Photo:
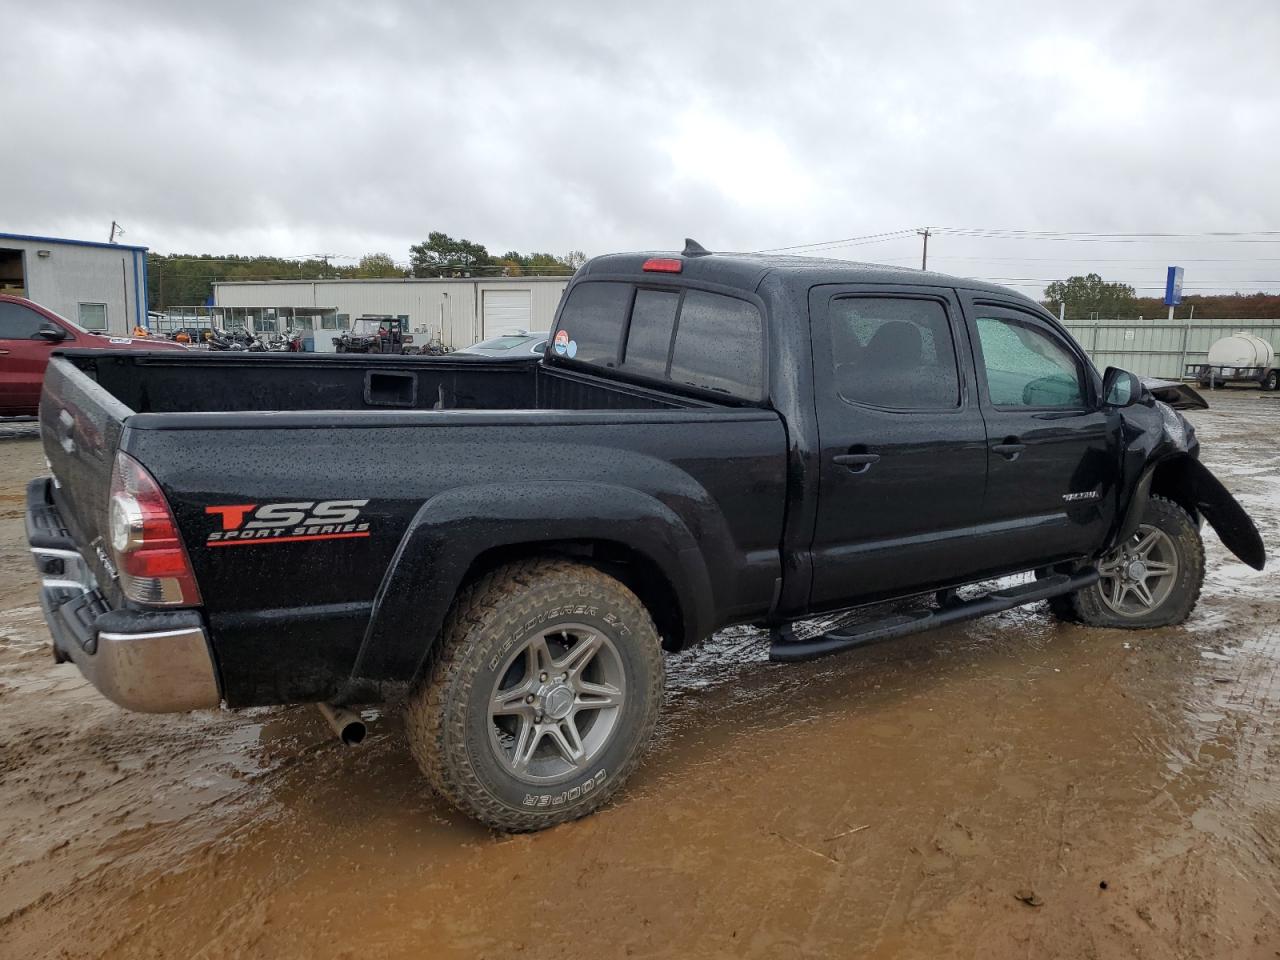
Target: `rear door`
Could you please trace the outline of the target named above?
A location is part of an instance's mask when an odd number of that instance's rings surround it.
[[[1088,554],[1101,545],[1115,516],[1120,462],[1118,417],[1100,409],[1097,377],[1080,347],[1054,321],[1016,302],[965,296],[982,405],[990,439],[988,480],[982,518],[993,536],[992,547],[1012,565],[1036,564]]]
[[[0,413],[7,415],[33,415],[36,411],[45,370],[54,347],[63,345],[41,337],[37,332],[46,321],[44,316],[24,305],[7,301],[0,301]]]
[[[820,609],[964,580],[985,569],[988,560],[972,541],[973,527],[983,504],[987,463],[986,435],[974,387],[973,370],[959,305],[952,290],[911,286],[823,285],[810,290],[810,307],[815,393],[821,450],[819,502],[813,548],[812,607]]]

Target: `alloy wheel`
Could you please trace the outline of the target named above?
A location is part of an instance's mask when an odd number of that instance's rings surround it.
[[[594,628],[580,624],[562,624],[533,635],[511,653],[489,698],[490,744],[499,763],[519,779],[531,783],[555,781],[586,769],[606,746],[617,729],[627,692],[621,658],[611,639]]]
[[[1141,617],[1158,608],[1169,596],[1176,584],[1179,567],[1177,552],[1172,539],[1159,527],[1143,524],[1131,539],[1103,560],[1098,567],[1101,578],[1098,587],[1103,603],[1114,613],[1124,617]]]

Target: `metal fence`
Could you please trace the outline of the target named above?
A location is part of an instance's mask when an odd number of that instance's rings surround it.
[[[1180,379],[1187,363],[1206,363],[1209,346],[1217,340],[1238,332],[1252,333],[1276,346],[1280,343],[1280,319],[1265,320],[1137,321],[1113,320],[1085,321],[1066,319],[1065,326],[1085,349],[1100,370],[1113,365],[1138,375],[1174,379]]]

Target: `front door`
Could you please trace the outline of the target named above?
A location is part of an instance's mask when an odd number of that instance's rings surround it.
[[[995,535],[993,545],[1012,564],[1036,565],[1087,555],[1101,546],[1116,515],[1120,461],[1118,416],[1100,409],[1097,379],[1079,346],[1046,317],[1016,304],[971,298],[965,304],[970,317],[982,407],[989,434],[988,480],[982,520]]]
[[[934,287],[821,286],[810,291],[815,396],[821,447],[818,508],[813,543],[812,608],[832,608],[903,592],[960,582],[983,570],[987,560],[972,542],[972,528],[984,501],[987,447],[962,316],[953,291]]]

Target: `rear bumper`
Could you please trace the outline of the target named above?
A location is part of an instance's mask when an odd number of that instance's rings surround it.
[[[142,712],[178,712],[219,706],[221,699],[206,630],[199,612],[192,610],[144,612],[112,609],[97,586],[93,573],[73,542],[52,500],[50,478],[38,478],[29,484],[27,492],[26,529],[35,564],[42,577],[41,604],[53,641],[55,657],[60,663],[70,660],[105,697],[126,708]]]

